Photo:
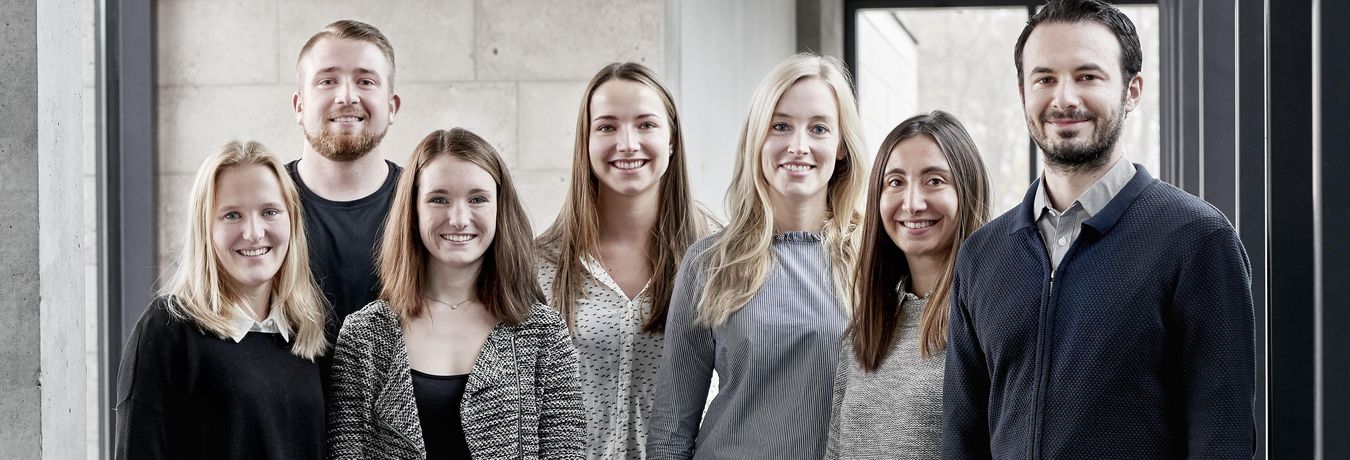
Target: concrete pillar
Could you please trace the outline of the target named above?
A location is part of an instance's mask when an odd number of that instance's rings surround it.
[[[7,458],[77,458],[85,455],[84,277],[82,264],[82,234],[81,151],[83,147],[81,51],[81,12],[78,0],[0,0],[0,82],[0,153],[0,396],[0,451]]]

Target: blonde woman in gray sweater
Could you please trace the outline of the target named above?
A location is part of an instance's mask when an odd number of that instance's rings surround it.
[[[888,134],[873,164],[868,190],[861,248],[856,269],[855,310],[846,333],[834,385],[826,459],[937,459],[940,453],[943,376],[951,286],[956,253],[962,241],[989,219],[989,181],[977,149],[960,122],[948,113],[936,111],[906,119]]]

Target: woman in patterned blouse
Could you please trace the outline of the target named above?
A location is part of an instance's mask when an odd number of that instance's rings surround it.
[[[333,360],[328,431],[331,458],[349,459],[388,458],[466,459],[471,458],[581,459],[583,423],[575,353],[561,316],[545,305],[535,278],[530,225],[503,161],[487,141],[464,129],[431,132],[417,147],[400,177],[379,248],[380,299],[348,317],[340,331]]]
[[[591,459],[643,459],[654,384],[662,349],[662,333],[677,267],[688,245],[704,235],[711,221],[696,205],[690,192],[678,115],[670,93],[649,68],[632,62],[607,64],[591,80],[584,93],[578,115],[569,195],[555,223],[537,240],[539,280],[552,305],[565,317],[580,355],[580,369],[587,424],[586,451]]]
[[[947,112],[936,111],[907,119],[892,130],[884,140],[872,167],[856,281],[856,308],[837,370],[826,459],[933,459],[939,457],[945,353],[952,282],[957,250],[965,239],[989,219],[989,180],[977,148],[960,122]]]

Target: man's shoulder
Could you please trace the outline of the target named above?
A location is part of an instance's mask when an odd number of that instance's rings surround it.
[[[1132,220],[1154,226],[1160,225],[1168,225],[1174,228],[1185,228],[1187,233],[1198,234],[1207,234],[1226,228],[1231,229],[1232,225],[1224,214],[1213,205],[1194,195],[1163,181],[1157,181],[1137,199],[1126,212],[1135,216]]]

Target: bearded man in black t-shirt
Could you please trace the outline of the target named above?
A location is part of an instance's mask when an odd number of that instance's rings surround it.
[[[343,20],[332,23],[309,39],[300,52],[297,63],[298,88],[293,97],[294,114],[306,137],[302,158],[285,165],[300,191],[313,274],[331,307],[325,334],[332,344],[345,317],[376,299],[380,290],[375,264],[381,229],[391,203],[400,167],[384,159],[378,147],[400,106],[400,98],[394,91],[395,58],[391,44],[377,28],[359,21]]]

